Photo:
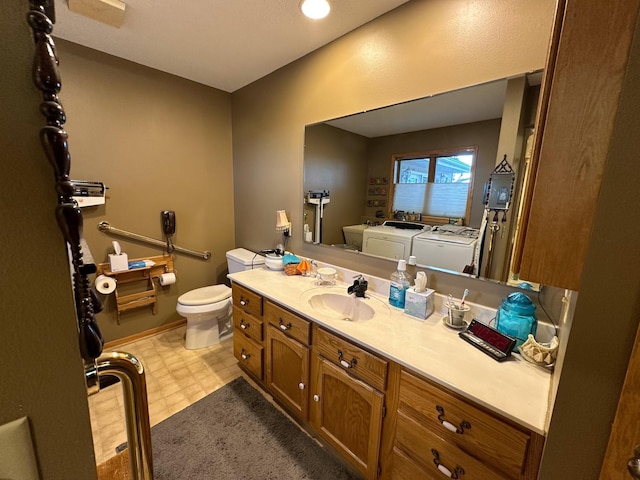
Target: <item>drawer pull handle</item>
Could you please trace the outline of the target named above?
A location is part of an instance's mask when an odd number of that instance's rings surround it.
[[[290,329],[292,328],[292,324],[289,322],[285,324],[282,318],[279,318],[279,323],[280,329],[285,331]]]
[[[304,390],[305,388],[305,384],[301,382],[298,384],[298,388],[301,390]]]
[[[319,402],[320,400],[320,399],[319,395],[315,394],[314,396],[313,394],[313,399],[315,402]]]
[[[244,360],[248,360],[251,356],[251,354],[247,353],[246,354],[244,349],[242,349],[241,354],[241,358]]]
[[[245,323],[243,318],[240,323],[240,327],[245,330],[249,328],[250,326],[249,322]]]
[[[242,296],[240,296],[240,304],[243,306],[245,306],[249,304],[249,299],[246,299]]]
[[[439,452],[435,449],[431,449],[431,452],[434,458],[433,461],[439,471],[448,477],[454,479],[459,479],[461,475],[464,475],[464,469],[460,467],[457,467],[452,471],[441,463],[440,464],[439,457]]]
[[[351,368],[355,367],[357,363],[357,359],[355,358],[354,358],[349,362],[343,359],[343,354],[341,350],[338,350],[338,359],[341,365],[345,368]]]
[[[465,420],[461,420],[459,428],[450,422],[446,421],[443,417],[445,412],[443,407],[437,404],[436,409],[439,414],[438,419],[443,426],[452,432],[458,434],[463,434],[466,429],[470,429],[471,427],[470,423]]]

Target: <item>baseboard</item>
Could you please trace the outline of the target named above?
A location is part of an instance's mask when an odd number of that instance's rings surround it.
[[[129,336],[118,339],[105,343],[104,348],[106,350],[110,350],[124,344],[139,340],[143,338],[176,328],[186,324],[186,319],[182,319],[177,321],[151,329]]]

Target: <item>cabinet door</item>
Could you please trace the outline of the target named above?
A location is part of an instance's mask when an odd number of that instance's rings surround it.
[[[384,402],[384,395],[372,387],[348,374],[319,355],[313,355],[313,382],[311,391],[312,399],[310,412],[312,424],[316,431],[369,479],[376,479],[377,472]]]
[[[522,225],[514,252],[514,269],[523,279],[572,290],[579,290],[584,262],[591,235],[605,164],[608,158],[620,96],[629,61],[629,52],[638,15],[638,1],[633,0],[613,2],[559,2],[561,8],[558,18],[561,22],[555,32],[542,87],[544,91],[538,113],[538,124],[532,159],[533,191],[524,199]]]
[[[266,377],[267,384],[273,395],[283,402],[300,418],[306,420],[308,416],[309,353],[309,348],[286,335],[273,325],[268,324],[266,339]]]

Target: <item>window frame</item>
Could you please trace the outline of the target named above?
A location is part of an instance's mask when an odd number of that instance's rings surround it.
[[[466,146],[464,147],[448,148],[414,152],[393,154],[391,159],[391,163],[388,218],[393,218],[395,190],[400,174],[400,169],[396,167],[399,161],[418,159],[429,159],[429,171],[427,183],[434,183],[437,158],[454,156],[462,154],[472,154],[473,158],[470,175],[464,219],[464,224],[469,226],[473,196],[473,189],[475,181],[478,153],[478,146]],[[449,223],[449,217],[428,216],[423,213],[421,222],[432,224],[444,224]]]

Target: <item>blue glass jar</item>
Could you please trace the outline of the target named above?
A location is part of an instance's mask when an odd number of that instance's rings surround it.
[[[537,330],[537,319],[535,313],[535,306],[528,296],[520,292],[514,292],[503,300],[496,314],[496,327],[499,331],[516,339],[516,349],[526,341],[529,334],[535,335]]]

